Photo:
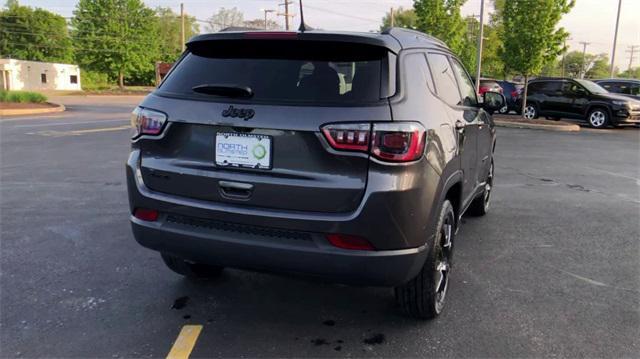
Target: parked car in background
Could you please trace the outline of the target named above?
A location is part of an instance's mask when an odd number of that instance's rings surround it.
[[[640,100],[640,80],[632,79],[603,79],[594,81],[611,93],[615,93],[619,94],[636,99],[636,100]]]
[[[615,126],[629,124],[640,124],[640,101],[635,100],[618,94],[609,93],[606,89],[591,81],[581,79],[553,78],[551,79],[537,79],[529,82],[528,89],[527,103],[524,112],[524,118],[533,119],[542,116],[552,119],[566,118],[583,120],[595,128],[603,128],[609,125]]]
[[[480,81],[478,94],[481,96],[487,91],[496,92],[503,94],[503,89],[497,81],[493,79],[480,78]]]
[[[503,93],[506,99],[507,105],[500,109],[498,112],[504,114],[514,110],[516,113],[520,114],[521,110],[520,103],[521,105],[521,98],[524,85],[507,81],[496,81],[503,90]]]

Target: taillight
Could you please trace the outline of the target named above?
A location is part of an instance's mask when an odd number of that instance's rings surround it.
[[[141,220],[146,221],[153,222],[157,220],[160,213],[156,210],[141,208],[136,208],[134,211],[134,217],[135,217]]]
[[[141,135],[157,135],[161,133],[163,127],[168,117],[164,113],[144,108],[138,107],[131,113],[131,123],[133,130],[132,139]]]
[[[330,145],[335,149],[340,150],[360,151],[365,152],[369,150],[370,136],[370,124],[331,124],[322,127],[322,131]]]
[[[374,124],[373,129],[373,139],[371,153],[377,158],[385,161],[398,162],[404,162],[413,161],[419,159],[424,152],[425,144],[425,129],[420,125],[416,123],[384,123],[380,124]]]
[[[481,94],[481,95],[490,90],[489,89],[489,88],[485,86],[480,86],[479,89],[479,94]]]
[[[518,90],[513,90],[511,93],[511,97],[513,98],[517,98],[519,95],[519,94]]]
[[[372,130],[370,124],[330,124],[322,127],[321,130],[330,146],[334,149],[342,151],[350,151],[369,152],[377,159],[390,162],[407,162],[419,159],[424,152],[426,137],[426,132],[423,126],[417,123],[407,122],[397,122],[393,123],[374,123]]]
[[[336,234],[329,234],[325,236],[329,242],[334,246],[339,248],[353,250],[376,250],[373,246],[369,241],[364,238],[357,236],[352,235]]]

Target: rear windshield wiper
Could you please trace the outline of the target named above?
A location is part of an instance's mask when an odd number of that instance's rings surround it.
[[[247,86],[242,86],[231,84],[203,84],[192,87],[192,91],[199,93],[210,95],[229,97],[237,98],[238,97],[249,98],[253,96],[253,92],[251,88]]]

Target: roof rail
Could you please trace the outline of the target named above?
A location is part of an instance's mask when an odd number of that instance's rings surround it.
[[[444,47],[448,47],[445,42],[431,35],[416,30],[405,28],[395,27],[391,27],[383,30],[380,34],[388,34],[398,38],[407,37],[407,36],[420,37],[431,42],[433,42]]]

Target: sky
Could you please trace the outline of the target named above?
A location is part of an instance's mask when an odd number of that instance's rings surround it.
[[[377,30],[385,13],[392,7],[412,8],[413,0],[303,0],[305,21],[310,26],[327,30],[343,30],[364,31]],[[574,8],[561,19],[560,25],[571,33],[571,39],[567,43],[571,50],[582,50],[581,40],[591,43],[587,46],[587,53],[605,53],[611,56],[616,19],[618,0],[577,0]],[[246,20],[264,17],[264,13],[260,9],[278,9],[282,12],[283,6],[277,6],[285,0],[182,0],[186,12],[204,21],[221,7],[231,8],[236,7],[243,12]],[[629,66],[629,45],[640,45],[640,0],[622,0],[622,5],[616,54],[616,66],[623,70]],[[23,5],[44,8],[67,17],[71,16],[78,0],[18,0]],[[179,13],[180,0],[142,0],[152,8],[159,6],[170,7]],[[462,10],[463,15],[479,14],[481,0],[467,0]],[[636,51],[633,66],[640,66],[640,46]],[[485,0],[486,13],[492,10],[490,0]],[[297,0],[291,12],[298,14]],[[296,26],[299,22],[299,17],[295,16],[292,22]],[[277,17],[277,22],[284,24],[283,17]],[[272,12],[270,19],[276,19]]]

